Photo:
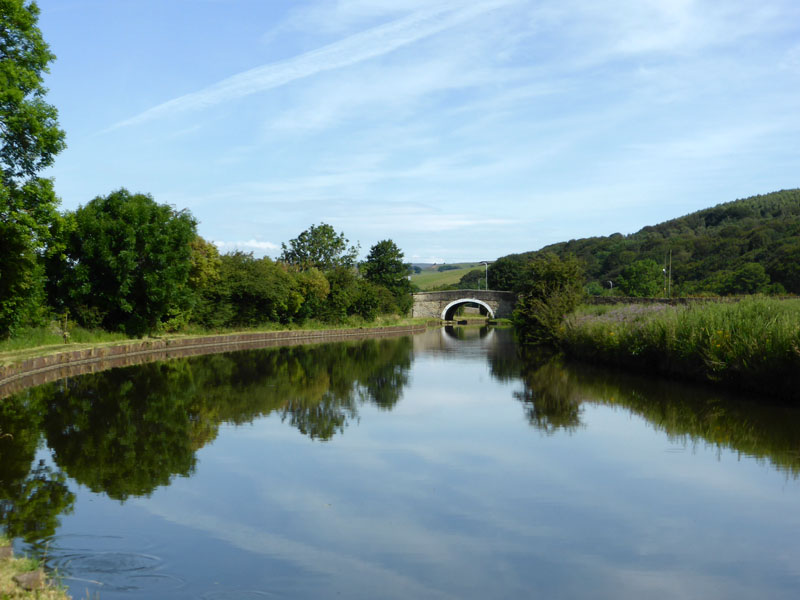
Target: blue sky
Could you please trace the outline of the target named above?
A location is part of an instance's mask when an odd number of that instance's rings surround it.
[[[391,237],[413,262],[484,260],[574,238],[623,233],[730,200],[800,185],[800,3],[795,0],[460,0],[40,0],[40,27],[57,58],[47,79],[49,101],[58,107],[68,146],[49,173],[66,210],[123,186],[195,214],[199,233],[226,251],[236,248],[276,257],[284,243],[314,223],[328,222],[367,252],[373,243]]]

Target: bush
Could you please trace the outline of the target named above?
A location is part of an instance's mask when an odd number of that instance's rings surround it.
[[[530,344],[557,344],[565,316],[572,312],[583,297],[583,270],[577,259],[571,256],[560,258],[554,254],[546,253],[535,257],[525,266],[520,283],[517,306],[514,312],[514,322],[522,342]]]

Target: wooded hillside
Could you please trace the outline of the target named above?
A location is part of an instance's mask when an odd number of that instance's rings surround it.
[[[519,267],[536,254],[550,252],[562,257],[570,253],[584,262],[588,292],[597,294],[610,287],[608,281],[623,284],[637,273],[649,269],[652,277],[658,277],[672,252],[672,294],[714,293],[719,294],[752,293],[800,293],[800,189],[780,191],[725,203],[659,224],[646,227],[630,235],[615,233],[609,236],[578,239],[546,246],[539,251],[508,255],[499,259],[489,269],[489,284],[492,289],[514,289]],[[654,275],[651,261],[659,265]]]

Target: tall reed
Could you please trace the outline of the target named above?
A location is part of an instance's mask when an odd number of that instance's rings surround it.
[[[566,352],[583,359],[701,380],[713,381],[766,394],[800,401],[800,299],[779,300],[762,297],[750,297],[737,302],[706,302],[682,306],[648,305],[615,306],[605,310],[589,307],[578,311],[569,318],[560,333],[560,341]]]

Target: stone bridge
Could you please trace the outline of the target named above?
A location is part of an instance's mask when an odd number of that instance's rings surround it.
[[[433,292],[421,292],[413,294],[413,300],[412,317],[438,318],[444,320],[453,320],[454,314],[461,305],[477,305],[481,314],[487,315],[491,318],[510,318],[516,302],[516,296],[513,292],[485,290],[449,290]]]

